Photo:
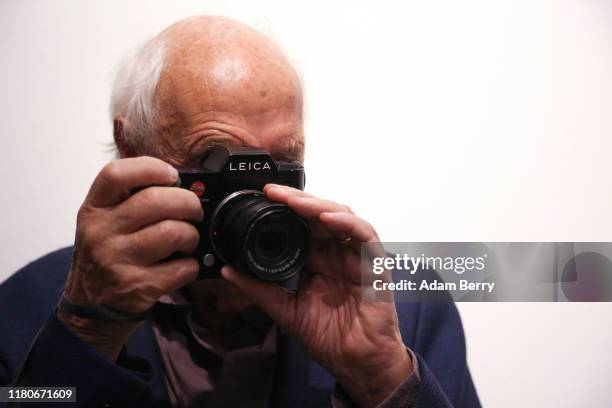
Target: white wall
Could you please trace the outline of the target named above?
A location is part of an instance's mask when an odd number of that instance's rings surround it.
[[[481,241],[612,240],[612,197],[608,174],[612,169],[612,3],[607,0],[492,1],[324,2],[92,1],[35,1],[3,0],[0,4],[0,162],[3,185],[1,192],[0,281],[31,259],[72,242],[75,213],[95,174],[112,155],[106,149],[112,138],[106,112],[112,69],[123,52],[182,16],[211,12],[242,18],[278,38],[303,71],[308,96],[307,141],[308,190],[347,204],[375,225],[386,241],[467,240]],[[485,407],[535,406],[560,407],[609,405],[609,379],[612,375],[611,328],[612,311],[609,304],[461,304],[468,341],[469,364]]]

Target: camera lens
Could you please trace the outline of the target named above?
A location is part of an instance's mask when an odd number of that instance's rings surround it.
[[[234,193],[225,198],[216,208],[211,219],[211,240],[219,256],[226,262],[263,280],[276,282],[286,280],[295,275],[303,266],[308,252],[310,233],[306,221],[287,206],[283,204],[270,201],[259,191],[248,190]]]
[[[277,259],[282,259],[283,255],[291,248],[288,242],[289,237],[285,228],[282,225],[276,224],[267,225],[260,229],[254,239],[255,251],[263,258],[272,260]]]

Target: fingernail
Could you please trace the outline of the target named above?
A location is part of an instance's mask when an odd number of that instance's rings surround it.
[[[178,178],[179,174],[177,169],[171,166],[168,166],[168,168],[169,174],[172,180],[176,180]]]
[[[222,266],[221,273],[222,277],[227,280],[229,275],[230,278],[231,276],[231,270],[227,265],[223,267]]]

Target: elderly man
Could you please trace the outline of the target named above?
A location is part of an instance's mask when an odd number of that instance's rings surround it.
[[[200,240],[194,224],[209,215],[193,192],[174,187],[178,177],[177,168],[196,167],[212,145],[245,146],[269,151],[275,160],[302,162],[304,151],[301,86],[298,77],[276,45],[245,25],[221,17],[195,17],[177,23],[156,36],[120,68],[112,98],[115,143],[121,158],[106,165],[94,181],[78,215],[75,247],[57,251],[25,267],[0,287],[0,384],[23,386],[76,386],[77,402],[84,406],[204,406],[302,407],[341,406],[479,406],[466,364],[464,340],[458,314],[452,304],[365,302],[360,295],[359,243],[378,241],[375,230],[345,206],[287,187],[268,184],[263,191],[270,200],[284,203],[310,222],[314,237],[313,247],[296,291],[253,279],[225,265],[221,279],[196,280],[199,265],[190,255]],[[61,292],[76,305],[102,305],[128,320],[87,317],[56,305]],[[150,318],[138,321],[150,309]]]

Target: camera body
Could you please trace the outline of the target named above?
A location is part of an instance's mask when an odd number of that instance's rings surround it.
[[[215,145],[206,156],[198,170],[180,170],[180,187],[193,191],[200,199],[204,212],[203,221],[195,224],[200,234],[199,244],[193,255],[200,264],[199,279],[220,277],[220,270],[223,265],[228,264],[261,280],[279,282],[290,279],[299,271],[305,262],[310,243],[310,232],[307,222],[287,206],[268,200],[262,190],[267,183],[281,184],[303,190],[305,178],[303,166],[287,162],[275,162],[267,152],[246,148],[229,148]]]

